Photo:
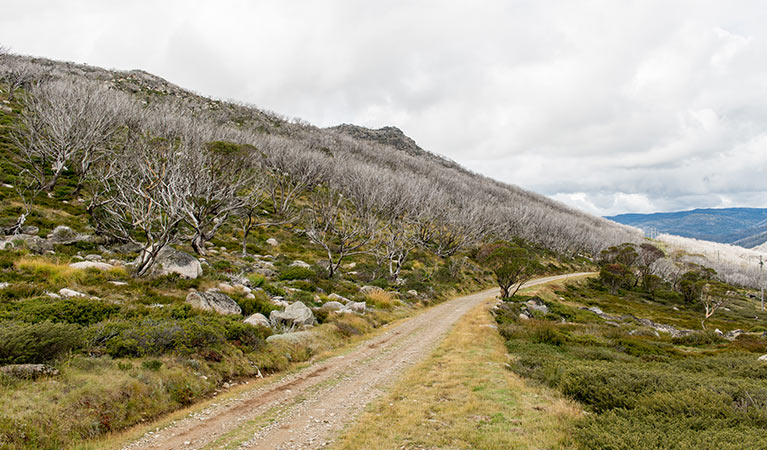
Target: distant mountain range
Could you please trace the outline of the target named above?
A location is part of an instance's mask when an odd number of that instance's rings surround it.
[[[646,214],[622,214],[605,218],[628,225],[643,229],[646,233],[651,229],[655,229],[660,233],[664,233],[717,242],[737,245],[747,248],[753,248],[767,243],[767,209],[757,208],[724,208],[720,209],[697,209],[689,211]]]

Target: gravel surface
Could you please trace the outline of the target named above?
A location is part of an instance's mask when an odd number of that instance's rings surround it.
[[[497,295],[497,288],[486,291],[453,299],[426,310],[412,318],[390,325],[380,334],[360,344],[350,352],[309,366],[297,373],[282,378],[272,383],[243,392],[235,398],[219,403],[172,423],[169,427],[148,433],[124,449],[190,449],[213,448],[270,449],[316,449],[329,445],[337,434],[361,412],[366,405],[378,397],[408,368],[424,359],[459,318],[478,304]],[[534,280],[528,286],[565,278],[565,275]]]

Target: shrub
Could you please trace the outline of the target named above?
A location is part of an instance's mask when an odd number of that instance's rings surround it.
[[[253,299],[243,297],[236,299],[236,301],[242,310],[243,316],[249,316],[255,313],[261,313],[268,317],[271,311],[279,309],[279,307],[270,302],[265,293],[261,291],[253,291],[252,293],[254,297]]]
[[[705,331],[701,332],[695,332],[672,338],[672,343],[676,345],[697,346],[711,345],[726,342],[726,340],[712,331]]]
[[[37,299],[18,302],[13,319],[35,323],[49,320],[53,322],[61,322],[77,324],[85,326],[97,323],[118,313],[121,308],[117,305],[109,304],[102,301],[84,298],[70,298],[52,301],[45,299]]]
[[[309,268],[300,267],[296,266],[289,266],[284,269],[280,272],[279,279],[284,281],[289,280],[311,279],[315,277],[315,272]]]
[[[157,371],[162,367],[163,363],[161,361],[154,359],[150,359],[152,360],[146,360],[141,363],[142,368],[153,371]]]
[[[262,287],[265,281],[265,276],[261,274],[255,273],[248,276],[248,279],[250,283],[250,287],[253,288]]]
[[[568,341],[567,336],[557,329],[556,325],[545,322],[539,322],[534,324],[530,334],[533,342],[557,346],[562,346]]]
[[[67,352],[80,348],[82,344],[80,327],[72,324],[60,324],[48,322],[29,324],[10,321],[0,324],[0,364],[39,363],[46,363]]]

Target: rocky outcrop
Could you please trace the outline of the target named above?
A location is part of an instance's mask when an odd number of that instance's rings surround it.
[[[260,313],[255,313],[250,316],[243,321],[246,323],[256,326],[261,326],[269,328],[271,327],[271,323],[267,317]]]
[[[95,261],[82,261],[74,263],[68,265],[73,268],[83,270],[88,269],[109,270],[115,267],[107,263]]]
[[[222,314],[234,314],[239,315],[243,313],[239,305],[232,299],[223,293],[215,292],[191,292],[186,299],[186,303],[195,308],[206,311],[213,311]]]
[[[311,310],[304,304],[300,302],[294,302],[286,307],[284,311],[272,311],[269,318],[273,327],[278,328],[283,328],[292,329],[297,327],[314,325],[315,321],[315,317]]]
[[[176,250],[171,247],[165,247],[160,251],[154,264],[150,270],[152,275],[167,275],[173,273],[177,274],[184,278],[190,279],[194,279],[202,275],[202,267],[199,260],[190,254]]]
[[[47,237],[48,241],[54,244],[62,244],[66,245],[89,240],[90,236],[86,234],[81,234],[66,226],[60,225],[55,228]]]

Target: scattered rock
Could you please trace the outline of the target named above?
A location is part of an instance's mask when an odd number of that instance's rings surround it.
[[[274,327],[284,327],[292,329],[292,328],[307,325],[313,325],[315,322],[315,318],[311,310],[306,305],[301,302],[294,302],[286,307],[284,311],[271,311],[269,319]]]
[[[322,310],[333,311],[337,311],[345,308],[344,304],[341,303],[336,301],[329,301],[324,304],[321,307]]]
[[[3,282],[1,283],[0,284],[0,289],[4,289],[10,286],[11,285],[7,282]]]
[[[59,225],[47,236],[47,240],[55,244],[71,244],[87,240],[91,237],[87,235],[78,233],[69,227],[63,225]]]
[[[364,313],[366,310],[366,302],[355,302],[351,301],[346,305],[346,309],[347,309],[356,313]]]
[[[38,227],[29,225],[30,226],[25,226],[21,227],[21,233],[31,235],[36,235],[40,232]]]
[[[250,293],[249,293],[247,294],[246,294],[245,298],[250,299],[251,299],[251,300],[256,298],[254,294]]]
[[[271,328],[271,324],[268,318],[260,313],[255,313],[250,316],[243,321],[246,323],[256,326],[261,326]]]
[[[604,314],[602,310],[598,307],[595,306],[593,307],[586,308],[590,311],[600,316],[601,316]]]
[[[89,296],[85,294],[68,288],[63,288],[58,291],[59,295],[63,297],[78,297],[82,298],[87,297]]]
[[[14,237],[14,239],[18,239],[24,241],[28,248],[35,253],[40,254],[50,253],[54,251],[54,247],[53,242],[35,235],[27,235],[21,234]]]
[[[43,376],[55,376],[59,375],[59,371],[56,369],[50,366],[42,364],[13,364],[0,367],[0,373],[17,378],[28,379],[36,379]]]
[[[331,300],[339,302],[346,303],[350,302],[350,300],[340,295],[335,293],[331,293],[326,297]]]
[[[266,243],[271,246],[278,246],[279,244],[279,242],[274,238],[270,238],[266,240]]]
[[[237,289],[247,294],[249,294],[253,291],[250,288],[241,283],[236,283],[238,284],[234,284],[232,288]]]
[[[117,286],[125,286],[129,284],[127,282],[117,281],[109,281],[109,283],[114,285]]]
[[[723,336],[724,334],[721,330],[717,328],[717,329],[714,330],[714,332],[716,335]]]
[[[13,242],[9,240],[4,240],[0,241],[0,250],[4,250],[13,248],[14,246]]]
[[[767,354],[763,355],[758,358],[759,361],[763,361],[767,362]]]
[[[60,295],[55,293],[49,292],[45,292],[45,295],[49,297],[49,298],[56,299],[60,299],[61,297]]]
[[[90,261],[82,261],[74,263],[68,265],[73,268],[83,270],[92,268],[100,270],[109,270],[115,267],[104,262]]]
[[[729,340],[733,340],[737,338],[739,336],[744,333],[743,330],[738,329],[727,332],[724,336],[725,338]]]
[[[186,299],[186,303],[190,304],[192,307],[206,311],[214,311],[220,314],[242,314],[242,311],[239,305],[231,298],[224,294],[216,292],[195,292],[197,291],[189,293]]]
[[[311,265],[305,262],[300,260],[295,260],[297,261],[293,261],[290,265],[292,267],[311,268]]]
[[[353,269],[355,268],[357,264],[355,262],[351,262],[349,263],[344,265],[343,268],[349,270]]]
[[[519,319],[524,320],[529,320],[531,317],[524,313],[520,313],[519,315]]]
[[[118,253],[123,254],[136,253],[141,251],[142,249],[141,245],[134,243],[130,242],[118,246],[114,248],[114,251]]]
[[[90,254],[88,255],[87,255],[83,258],[87,261],[100,261],[103,259],[101,255],[95,254]]]
[[[533,297],[526,302],[527,307],[532,310],[540,312],[546,315],[549,311],[549,308],[547,307],[542,299],[538,297]]]
[[[227,283],[221,282],[223,283],[219,283],[218,288],[225,291],[230,291],[234,290],[234,287],[231,285]]]
[[[415,290],[409,290],[405,293],[408,295],[412,297],[416,297],[418,296],[418,292]]]
[[[159,253],[156,261],[151,270],[152,274],[157,275],[167,275],[173,273],[178,273],[182,278],[195,279],[202,275],[202,267],[199,260],[190,254],[176,250],[171,247],[164,247]]]

